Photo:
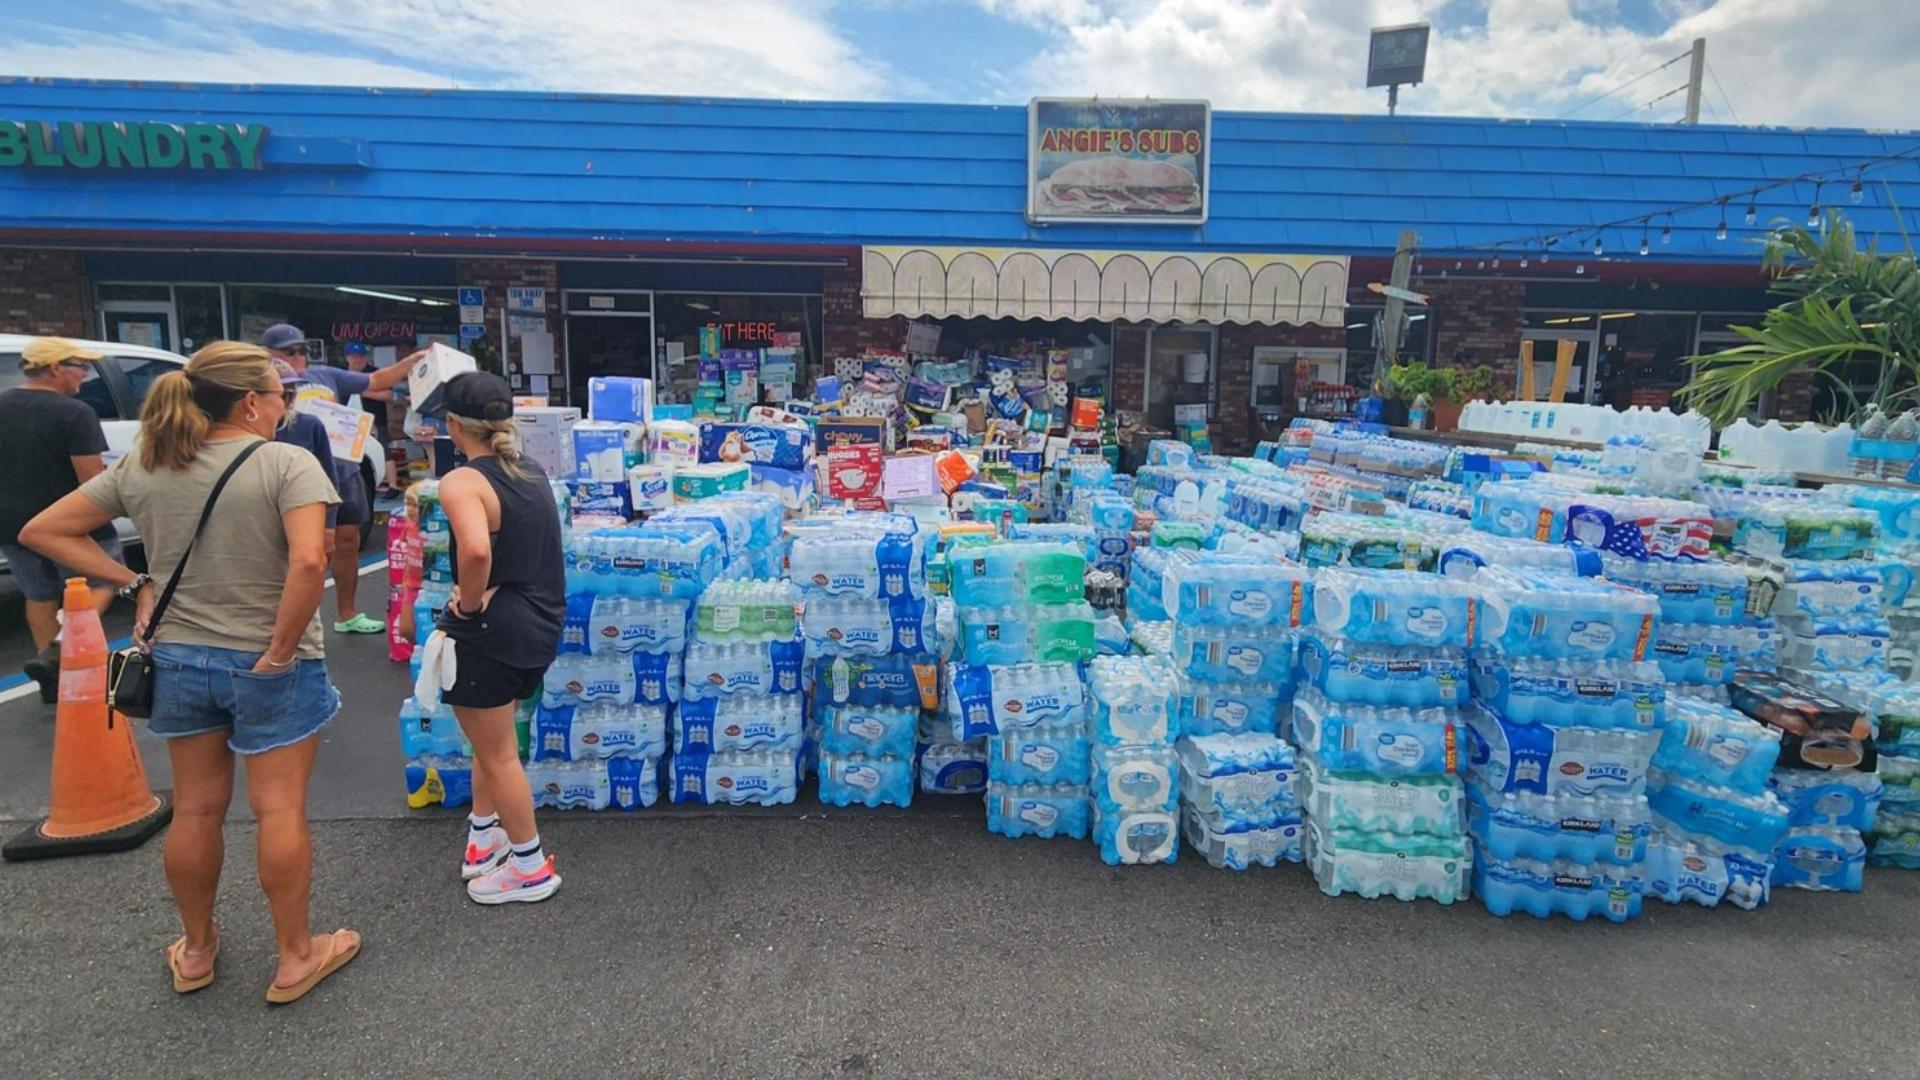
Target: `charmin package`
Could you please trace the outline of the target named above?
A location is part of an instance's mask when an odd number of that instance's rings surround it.
[[[742,462],[792,469],[806,468],[813,455],[813,433],[803,424],[741,423],[707,423],[700,428],[700,461],[712,463]]]

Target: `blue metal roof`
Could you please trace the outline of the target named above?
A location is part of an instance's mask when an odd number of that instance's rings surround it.
[[[1920,133],[1449,118],[1215,112],[1210,221],[1199,227],[1030,225],[1025,219],[1025,107],[772,101],[567,94],[1,79],[0,118],[15,120],[142,120],[268,124],[270,166],[305,155],[332,166],[221,174],[0,169],[0,229],[343,234],[758,244],[890,243],[1115,247],[1370,255],[1391,251],[1400,228],[1415,227],[1428,251],[1470,248],[1657,213],[1677,204],[1736,195],[1764,182],[1915,149]],[[1715,239],[1719,210],[1709,206],[1678,217],[1660,260],[1747,263],[1753,250],[1743,242],[1776,217],[1803,218],[1815,187],[1806,183],[1761,195],[1757,227],[1743,225],[1744,201],[1729,207],[1729,240]],[[1825,187],[1821,201],[1850,209],[1862,238],[1900,243],[1899,205],[1909,227],[1920,226],[1920,161],[1870,171],[1861,205],[1848,205],[1848,179]],[[1611,250],[1638,246],[1636,225],[1607,237]],[[357,152],[370,167],[349,167]]]

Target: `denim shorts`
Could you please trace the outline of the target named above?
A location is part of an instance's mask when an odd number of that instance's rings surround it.
[[[0,554],[4,554],[17,587],[27,600],[37,602],[57,602],[63,598],[66,578],[79,576],[39,554],[17,543],[0,543]],[[90,535],[110,557],[116,561],[123,561],[122,547],[113,524],[108,524]],[[91,582],[95,587],[110,588],[105,582]]]
[[[252,755],[291,745],[315,734],[337,714],[341,697],[330,682],[324,659],[300,659],[283,673],[255,673],[250,670],[262,654],[256,652],[195,645],[159,643],[152,650],[154,689],[149,731],[165,739],[229,730],[228,747],[237,754]]]

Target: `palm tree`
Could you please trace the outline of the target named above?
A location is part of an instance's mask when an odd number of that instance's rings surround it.
[[[1796,373],[1809,372],[1828,380],[1856,415],[1871,403],[1886,409],[1914,396],[1920,372],[1920,273],[1910,243],[1904,252],[1882,255],[1872,243],[1860,250],[1850,220],[1833,210],[1819,232],[1782,221],[1764,240],[1763,265],[1774,275],[1773,292],[1789,298],[1765,314],[1761,326],[1731,328],[1748,342],[1712,355],[1689,357],[1694,375],[1679,394],[1695,409],[1722,426],[1745,414],[1759,397]],[[1846,374],[1861,362],[1878,365],[1873,392],[1862,402]]]

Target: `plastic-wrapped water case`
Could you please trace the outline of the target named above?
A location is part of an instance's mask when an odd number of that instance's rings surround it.
[[[1068,785],[1046,786],[990,783],[986,795],[988,831],[1011,838],[1032,836],[1044,838],[1067,837],[1084,840],[1089,832],[1090,804],[1086,788]]]
[[[1467,895],[1471,851],[1464,836],[1444,838],[1423,835],[1398,837],[1324,829],[1319,822],[1309,820],[1304,837],[1303,854],[1321,890],[1332,897],[1352,892],[1369,899],[1391,896],[1401,900],[1428,899],[1447,905]]]
[[[1542,861],[1569,860],[1576,862],[1637,866],[1645,856],[1652,827],[1646,800],[1638,795],[1548,796],[1522,792],[1493,793],[1471,784],[1467,786],[1468,826],[1474,837],[1477,851],[1499,860],[1529,859]]]
[[[1315,690],[1306,689],[1296,696],[1290,721],[1290,737],[1297,746],[1333,770],[1393,776],[1449,775],[1459,773],[1462,763],[1455,721],[1456,711],[1436,708],[1420,710],[1329,702]]]
[[[1637,661],[1644,658],[1659,613],[1658,602],[1647,593],[1601,579],[1568,577],[1527,570],[1489,569],[1472,579],[1482,599],[1479,638],[1484,645],[1513,657],[1543,657],[1556,659]]]
[[[1491,792],[1519,791],[1550,795],[1638,794],[1646,787],[1648,765],[1661,736],[1659,732],[1516,724],[1474,704],[1461,711],[1469,775]]]
[[[1310,755],[1302,754],[1295,776],[1295,788],[1301,810],[1328,829],[1392,835],[1457,836],[1463,832],[1463,801],[1461,780],[1452,776],[1382,776],[1334,772]]]
[[[1502,917],[1518,911],[1544,919],[1556,913],[1581,922],[1593,916],[1622,923],[1641,914],[1645,881],[1641,871],[1609,863],[1587,864],[1565,859],[1546,862],[1524,858],[1497,861],[1476,855],[1472,875],[1472,888],[1491,913]]]
[[[1775,850],[1771,886],[1824,891],[1860,892],[1863,887],[1867,851],[1864,839],[1858,830],[1814,826],[1789,829]]]
[[[1476,658],[1472,671],[1474,698],[1516,724],[1543,724],[1549,726],[1658,730],[1663,723],[1668,693],[1658,666],[1649,662],[1512,659],[1498,653],[1485,653]]]
[[[1728,707],[1682,698],[1669,702],[1666,728],[1650,765],[1668,775],[1701,784],[1753,794],[1766,789],[1780,750],[1780,732],[1761,724]]]
[[[1247,682],[1222,683],[1197,681],[1176,675],[1174,679],[1174,725],[1178,732],[1188,734],[1206,734],[1252,732],[1276,733],[1285,700],[1281,688],[1270,683]]]
[[[1648,805],[1668,830],[1711,839],[1729,847],[1760,854],[1772,850],[1789,827],[1790,812],[1786,804],[1770,791],[1748,794],[1724,787],[1694,783],[1652,769],[1647,784]]]
[[[1672,562],[1635,560],[1607,553],[1604,560],[1606,578],[1651,593],[1658,601],[1661,620],[1668,624],[1738,625],[1745,620],[1751,584],[1747,569],[1722,562]]]
[[[1313,628],[1363,644],[1465,648],[1475,644],[1476,588],[1454,579],[1396,571],[1335,568],[1319,571],[1313,592]]]
[[[1184,838],[1189,846],[1214,868],[1243,871],[1255,866],[1274,866],[1281,862],[1301,862],[1303,857],[1301,842],[1304,826],[1298,814],[1236,829],[1223,828],[1214,820],[1204,815],[1191,803],[1184,803],[1181,812]]]
[[[1657,829],[1649,844],[1643,870],[1646,881],[1646,894],[1671,904],[1691,902],[1714,908],[1723,900],[1749,911],[1764,905],[1770,897],[1771,858],[1731,849],[1710,840],[1691,838]]]
[[[1403,647],[1358,643],[1312,631],[1303,634],[1298,642],[1298,683],[1318,690],[1327,700],[1409,708],[1456,707],[1468,700],[1470,671],[1466,651],[1457,648]]]
[[[1162,603],[1170,618],[1177,623],[1224,625],[1294,627],[1301,625],[1314,580],[1306,568],[1260,557],[1205,553],[1176,553],[1168,558],[1162,579]]]

